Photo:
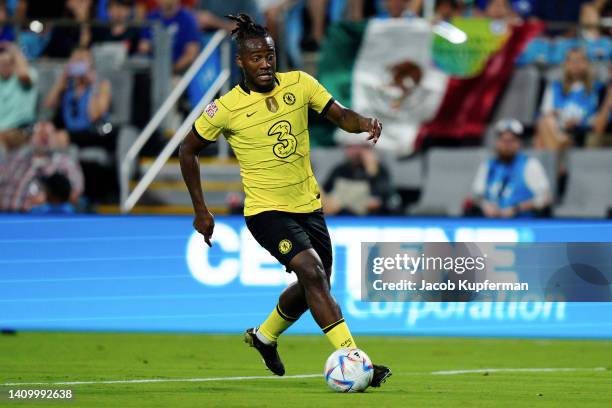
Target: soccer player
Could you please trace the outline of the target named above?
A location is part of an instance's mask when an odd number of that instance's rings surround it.
[[[194,228],[203,235],[207,245],[211,246],[215,218],[206,207],[201,186],[198,156],[200,151],[223,134],[233,149],[240,166],[243,185],[246,196],[244,213],[247,226],[257,241],[291,272],[297,274],[297,281],[286,288],[268,318],[256,328],[246,329],[245,341],[260,353],[267,367],[276,375],[283,376],[286,371],[277,351],[277,339],[308,309],[335,349],[357,347],[336,301],[330,293],[330,277],[332,269],[332,251],[331,242],[321,208],[321,194],[311,168],[309,153],[308,108],[312,109],[346,131],[354,133],[369,132],[368,140],[377,143],[383,126],[377,119],[364,117],[340,105],[312,76],[300,71],[276,73],[275,45],[267,30],[253,21],[249,15],[227,16],[238,24],[233,31],[238,47],[236,62],[243,74],[242,82],[206,107],[181,145],[179,154],[182,174],[190,194],[195,213]],[[388,367],[375,365],[371,386],[377,387],[392,373]]]

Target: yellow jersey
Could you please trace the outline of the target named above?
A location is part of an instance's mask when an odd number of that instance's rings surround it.
[[[269,93],[259,93],[248,89],[241,83],[224,95],[210,103],[194,124],[195,133],[205,140],[214,142],[222,133],[232,148],[240,166],[240,172],[245,193],[244,215],[249,216],[273,210],[297,213],[308,213],[321,208],[320,191],[311,167],[308,124],[308,108],[312,109],[318,113],[325,114],[334,101],[328,91],[314,78],[305,72],[276,73],[276,86]]]

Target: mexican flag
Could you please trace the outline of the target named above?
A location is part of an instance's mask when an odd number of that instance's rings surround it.
[[[423,19],[375,19],[359,23],[343,22],[330,27],[322,48],[317,77],[340,103],[368,116],[375,116],[383,122],[383,135],[377,146],[401,156],[409,155],[418,149],[426,138],[481,138],[496,102],[511,76],[515,61],[529,40],[541,33],[542,27],[538,22],[511,26],[502,22],[485,19],[457,19],[434,27]],[[357,136],[348,134],[322,121],[314,123],[312,134],[313,143],[320,145],[340,143]],[[457,31],[463,35],[459,42],[453,36]]]

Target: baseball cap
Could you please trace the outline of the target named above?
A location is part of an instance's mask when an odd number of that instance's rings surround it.
[[[521,137],[524,132],[524,128],[520,121],[516,119],[512,118],[506,118],[500,120],[496,123],[494,128],[497,135],[498,135],[504,132],[510,132],[517,136]]]

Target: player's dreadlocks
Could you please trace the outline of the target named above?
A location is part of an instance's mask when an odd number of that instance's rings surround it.
[[[227,15],[226,17],[237,23],[237,27],[231,31],[232,37],[236,39],[239,49],[242,49],[246,40],[260,38],[264,38],[270,35],[266,28],[256,23],[248,14],[241,13],[237,16],[233,15]]]

